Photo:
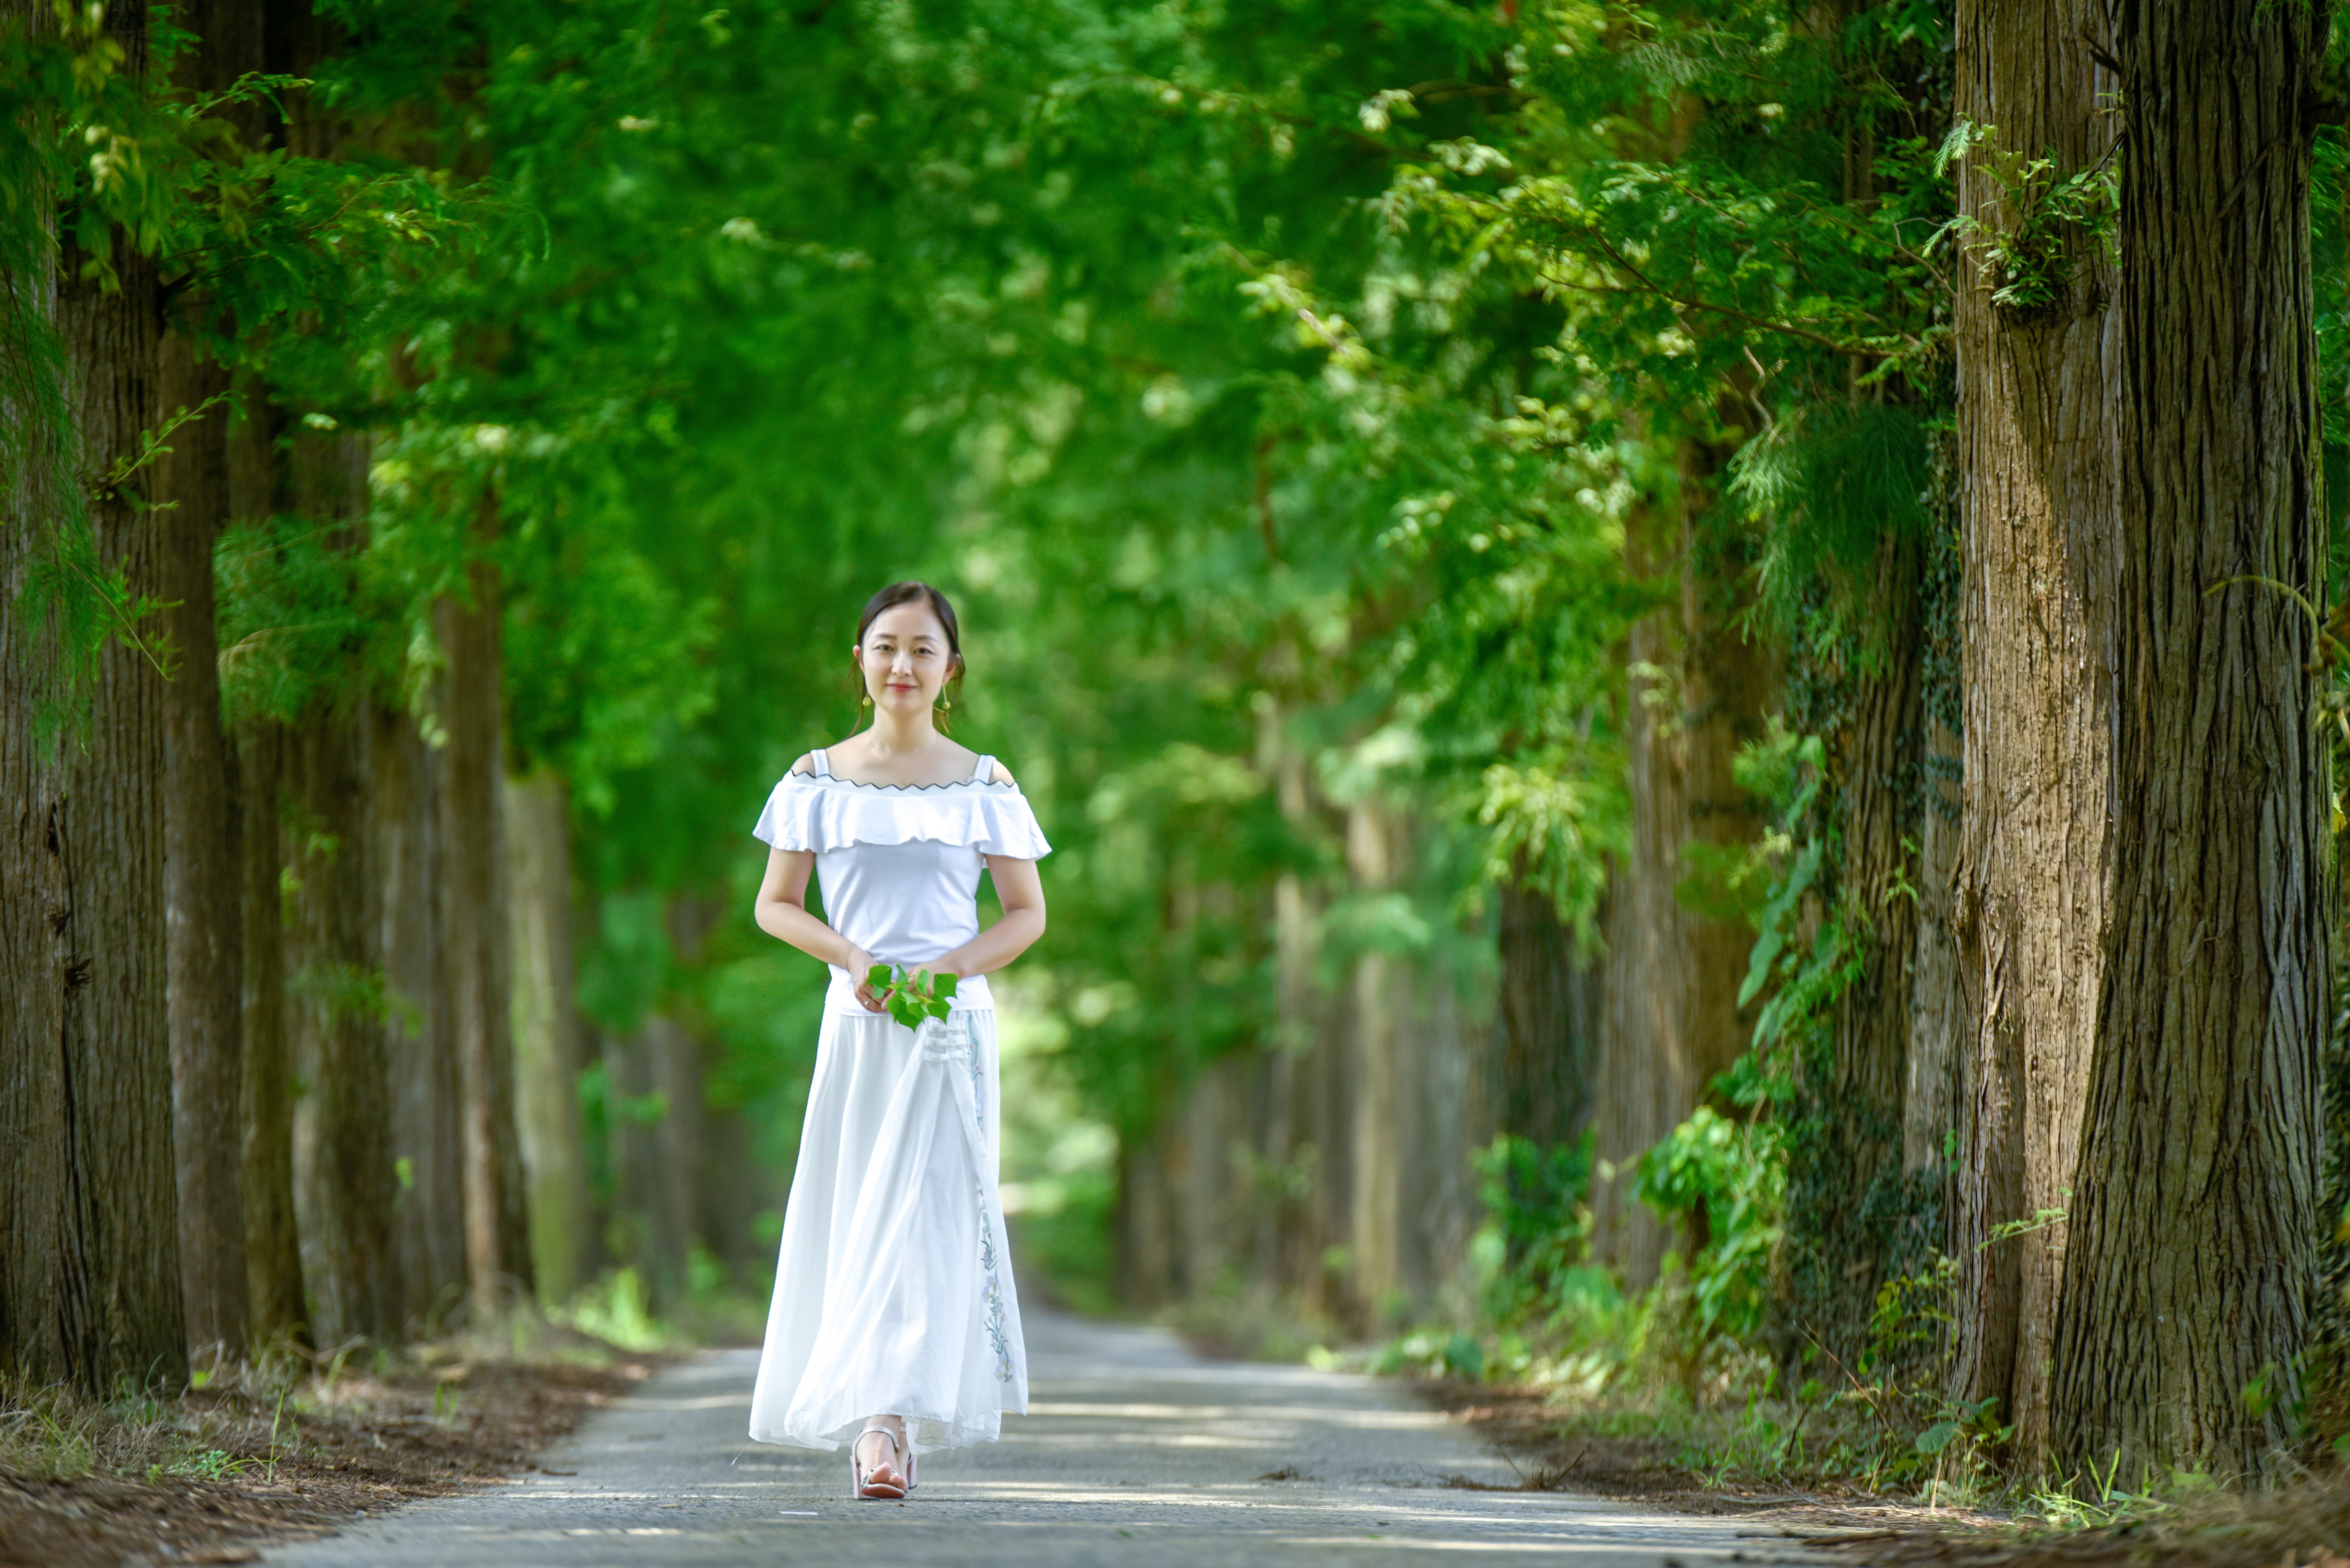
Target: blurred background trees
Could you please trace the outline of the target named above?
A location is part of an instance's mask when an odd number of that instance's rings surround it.
[[[813,1053],[822,973],[751,926],[755,805],[792,757],[855,726],[846,649],[872,587],[920,575],[956,597],[972,674],[954,733],[1014,768],[1053,836],[1054,934],[1006,982],[1007,1193],[1035,1286],[1087,1308],[1189,1311],[1267,1352],[1446,1322],[1520,1367],[1548,1345],[1629,1355],[1627,1303],[1644,1303],[1697,1390],[1861,1368],[2020,1469],[2103,1457],[2259,1469],[2300,1395],[2189,1397],[2082,1370],[2137,1313],[2226,1316],[2185,1274],[2148,1294],[2065,1254],[2070,1206],[2088,1199],[2104,1259],[2207,1224],[2195,1192],[2116,1214],[2116,1137],[2203,1161],[2272,1222],[2243,1266],[2279,1303],[2226,1364],[2288,1368],[2323,1334],[2321,1157],[2333,841],[2314,822],[2339,704],[2318,635],[2341,443],[2339,163],[2322,28],[2293,6],[2106,39],[2074,5],[1457,5],[754,4],[699,12],[630,0],[195,0],[182,7],[6,12],[5,790],[7,1000],[0,1360],[99,1388],[290,1336],[322,1349],[544,1306],[682,1315],[764,1297]],[[2179,150],[2235,250],[2183,283],[2135,254],[2115,84],[2185,51],[2260,63],[2287,107]],[[2192,898],[2115,888],[2109,798],[2226,754],[2196,831],[2234,857]],[[2295,346],[2217,404],[2155,419],[2131,331],[2178,333],[2272,295],[2246,338]],[[2262,481],[2148,504],[2197,441]],[[2122,649],[2163,668],[2163,712],[2116,731]],[[2147,1012],[2120,981],[2164,953],[2189,1000]],[[2211,732],[2197,693],[2257,686],[2264,719]],[[2183,1107],[2128,1064],[2149,1050],[2205,1086]],[[2262,1137],[2203,1147],[2256,1085]],[[2264,935],[2197,971],[2210,921]],[[2158,788],[2128,844],[2175,843]],[[2123,603],[2188,606],[2150,632]],[[2272,1012],[2205,1005],[2269,987]]]

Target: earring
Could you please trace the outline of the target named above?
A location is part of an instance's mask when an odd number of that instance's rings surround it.
[[[951,712],[953,705],[951,697],[942,695],[939,707],[941,712]]]
[[[858,703],[860,709],[871,706],[872,701],[869,691],[860,693]]]

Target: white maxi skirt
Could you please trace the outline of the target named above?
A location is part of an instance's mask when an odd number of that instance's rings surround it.
[[[822,1027],[748,1431],[754,1440],[831,1449],[850,1441],[874,1414],[903,1416],[916,1453],[997,1439],[1002,1412],[1025,1412],[1028,1374],[998,1189],[1000,1091],[993,1012],[973,1008],[910,1031],[885,1014],[827,1012]]]

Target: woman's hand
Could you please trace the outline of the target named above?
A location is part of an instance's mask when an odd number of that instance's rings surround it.
[[[855,995],[859,1003],[870,1012],[883,1012],[885,1004],[870,984],[869,976],[877,961],[861,948],[843,939],[845,956],[840,967],[846,970],[855,984]]]

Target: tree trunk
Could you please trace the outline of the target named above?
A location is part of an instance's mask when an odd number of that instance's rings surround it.
[[[567,1302],[584,1282],[589,1265],[587,1168],[577,1087],[581,1061],[574,989],[570,850],[567,797],[561,779],[544,773],[527,781],[506,781],[504,801],[512,857],[515,1047],[518,1122],[528,1185],[531,1251],[539,1294],[549,1303]]]
[[[384,1036],[381,962],[367,821],[369,724],[365,705],[348,697],[319,700],[288,734],[286,777],[292,819],[291,871],[298,888],[286,937],[286,986],[296,1069],[306,1088],[295,1104],[295,1170],[302,1263],[320,1350],[331,1350],[355,1338],[383,1340],[402,1327],[392,1215],[398,1189]]]
[[[165,693],[166,928],[182,1265],[191,1347],[200,1352],[243,1354],[251,1334],[242,1179],[243,926],[237,811],[230,785],[234,761],[222,725],[213,577],[213,547],[232,514],[228,407],[224,404],[179,429],[156,465],[157,490],[167,511],[160,519],[162,627],[175,657]],[[175,19],[196,36],[173,62],[173,87],[199,97],[228,88],[244,71],[263,69],[261,6],[248,0],[180,0]],[[197,409],[229,389],[227,370],[202,354],[192,337],[208,308],[199,288],[183,294],[162,341],[160,405],[166,419]],[[255,105],[230,105],[217,111],[248,146],[259,145],[262,116]]]
[[[246,1276],[252,1341],[257,1347],[279,1340],[309,1341],[309,1321],[300,1265],[293,1168],[294,1075],[286,993],[286,845],[284,826],[286,726],[275,719],[244,716],[228,740],[240,895],[241,1179],[246,1243]],[[229,512],[233,519],[257,519],[285,509],[285,478],[277,448],[279,417],[255,381],[239,385],[238,413],[226,431]]]
[[[1925,725],[1921,626],[1925,541],[1896,535],[1881,544],[1867,602],[1873,648],[1815,657],[1847,660],[1827,740],[1832,809],[1841,817],[1842,850],[1834,909],[1859,968],[1835,1004],[1825,1074],[1799,1051],[1794,1119],[1810,1129],[1790,1142],[1788,1218],[1776,1278],[1773,1350],[1791,1373],[1815,1344],[1854,1365],[1867,1347],[1876,1291],[1885,1280],[1923,1264],[1938,1237],[1921,1231],[1921,1214],[1938,1206],[1933,1194],[1920,1195],[1903,1161],[1919,924],[1918,890]]]
[[[1956,916],[1970,1040],[1951,1245],[1962,1266],[1953,1392],[1962,1399],[1998,1398],[2016,1430],[2015,1458],[2036,1469],[2047,1442],[2047,1365],[2066,1228],[2059,1221],[2002,1239],[2002,1228],[2068,1207],[2093,1034],[2108,881],[2110,585],[2106,576],[2114,535],[2107,331],[2113,271],[2090,242],[2076,235],[2054,302],[2025,310],[1993,305],[1981,240],[1970,246],[1956,297],[1965,651],[1963,834]],[[2111,149],[2113,128],[2098,95],[2116,88],[2091,57],[2104,12],[2089,0],[2045,0],[2028,5],[1960,0],[1956,14],[1958,117],[1997,130],[1964,161],[1957,210],[1995,233],[2049,219],[2003,192],[1999,159],[2050,154],[2063,176],[2089,170]]]
[[[296,1075],[306,1087],[294,1106],[296,1188],[303,1270],[320,1350],[329,1350],[354,1338],[383,1339],[402,1327],[392,1221],[398,1188],[390,1110],[379,893],[369,834],[371,712],[355,670],[332,672],[287,735],[283,759],[289,870],[296,889],[286,936],[287,1012]],[[330,548],[354,556],[363,545],[369,446],[363,436],[297,434],[284,452],[291,509],[324,528]]]
[[[1498,1012],[1502,1043],[1500,1123],[1502,1130],[1545,1147],[1569,1146],[1580,1138],[1590,1120],[1593,1093],[1592,1075],[1601,1003],[1596,957],[1577,953],[1575,933],[1560,918],[1549,894],[1512,885],[1500,890],[1498,915]]]
[[[66,886],[66,989],[62,1033],[68,1226],[59,1303],[68,1370],[83,1389],[111,1394],[120,1383],[171,1382],[185,1376],[187,1342],[179,1266],[164,933],[163,684],[151,648],[112,639],[97,658],[89,724],[70,753],[61,833]],[[158,283],[152,260],[136,254],[126,236],[114,244],[115,290],[82,275],[83,255],[68,247],[58,313],[80,471],[96,488],[89,513],[100,570],[120,573],[132,596],[153,596],[161,585],[160,518],[139,496],[153,474],[135,472],[157,418]],[[146,67],[146,13],[128,8],[108,18],[107,34],[125,50],[125,70]],[[151,645],[159,629],[151,618],[137,630]]]
[[[483,554],[497,535],[495,493],[485,493],[477,510],[466,571],[469,602],[445,597],[434,607],[435,628],[446,662],[441,686],[441,717],[447,734],[441,778],[442,977],[451,999],[454,1052],[459,1072],[467,1274],[471,1307],[486,1321],[531,1289],[525,1197],[515,1118],[509,925],[503,799],[503,684],[499,591],[495,567]]]
[[[243,947],[241,878],[229,787],[230,756],[222,727],[213,587],[213,546],[229,516],[227,410],[217,408],[177,431],[156,469],[160,498],[171,508],[159,517],[163,630],[172,651],[172,678],[165,687],[165,914],[181,1262],[190,1345],[198,1355],[243,1355],[250,1335],[241,1170]],[[168,418],[226,390],[227,377],[217,365],[199,360],[188,336],[168,332],[162,343],[161,402]]]
[[[658,1309],[666,1311],[685,1301],[691,1288],[691,1265],[693,1247],[705,1241],[700,1227],[704,1097],[702,1041],[672,1001],[665,1012],[647,1017],[636,1043],[644,1104],[660,1107],[646,1122],[640,1153],[640,1209],[646,1226],[644,1257],[650,1292]],[[679,965],[691,967],[722,908],[711,899],[682,894],[670,900],[663,912],[663,928]]]
[[[0,1372],[36,1386],[64,1376],[69,1360],[62,1334],[70,1214],[63,1044],[72,888],[67,875],[68,773],[57,711],[68,700],[72,664],[58,615],[28,600],[30,581],[61,549],[68,488],[75,483],[69,425],[51,369],[57,308],[51,193],[38,189],[26,196],[37,214],[25,234],[0,229]],[[47,6],[4,0],[0,21],[35,30],[46,26]]]
[[[459,1076],[453,1047],[450,997],[442,979],[440,775],[443,754],[427,742],[410,714],[378,704],[373,714],[371,816],[389,1006],[384,1023],[392,1097],[390,1113],[400,1185],[396,1226],[405,1320],[418,1322],[428,1334],[439,1332],[467,1296]]]
[[[2167,1467],[2195,1467],[2230,1480],[2276,1475],[2287,1463],[2317,1215],[2318,1095],[2329,989],[2326,760],[2313,724],[2314,627],[2303,605],[2323,602],[2325,546],[2310,244],[2310,126],[2301,116],[2317,89],[2327,30],[2322,7],[2126,2],[2112,13],[2127,148],[2121,204],[2119,637],[2111,933],[2055,1356],[2055,1448],[2061,1466],[2101,1469],[2119,1457],[2122,1485]]]
[[[1375,1333],[1384,1329],[1403,1282],[1399,1250],[1403,1211],[1403,1037],[1409,1004],[1400,960],[1388,953],[1374,951],[1357,959],[1353,979],[1354,1057],[1349,1076],[1353,1107],[1350,1248],[1358,1321]],[[1354,890],[1364,893],[1390,888],[1400,879],[1407,847],[1394,815],[1367,801],[1348,809],[1346,852]]]
[[[1920,639],[1922,749],[1920,755],[1916,936],[1911,981],[1911,1020],[1904,1106],[1903,1166],[1913,1180],[1931,1175],[1942,1188],[1941,1247],[1949,1248],[1949,1154],[1958,1128],[1965,1016],[1954,920],[1955,877],[1962,830],[1960,779],[1961,662],[1959,609],[1956,477],[1946,436],[1937,436],[1939,499],[1925,555]]]
[[[1626,568],[1636,577],[1668,579],[1678,587],[1675,600],[1637,622],[1627,640],[1626,727],[1633,843],[1611,870],[1606,927],[1607,1014],[1595,1074],[1597,1173],[1593,1185],[1596,1252],[1637,1291],[1655,1281],[1668,1238],[1655,1216],[1627,1199],[1634,1161],[1691,1114],[1710,1083],[1746,1048],[1750,1029],[1736,999],[1754,936],[1743,921],[1711,918],[1675,897],[1687,873],[1682,849],[1691,839],[1720,846],[1752,841],[1760,826],[1755,806],[1735,784],[1731,768],[1740,744],[1758,737],[1773,681],[1767,659],[1735,627],[1742,606],[1728,600],[1739,575],[1701,525],[1722,453],[1691,445],[1671,493],[1649,502],[1627,527]]]
[[[234,795],[239,817],[238,853],[242,883],[241,1123],[240,1158],[251,1334],[255,1345],[310,1338],[294,1189],[294,1075],[286,1002],[284,873],[288,866],[282,827],[285,728],[272,720],[249,721],[236,739]]]

